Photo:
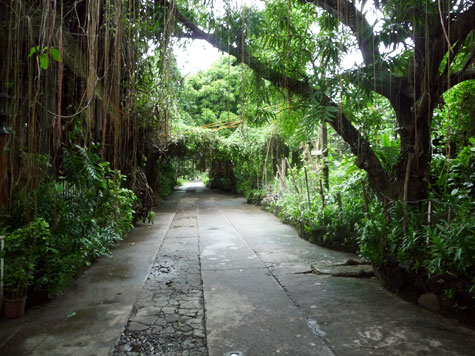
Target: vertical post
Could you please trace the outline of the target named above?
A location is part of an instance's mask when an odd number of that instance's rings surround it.
[[[322,122],[322,123],[319,129],[319,147],[322,153],[322,158],[323,166],[322,170],[325,188],[328,190],[329,188],[329,168],[327,160],[328,158],[328,130],[326,122]]]
[[[284,188],[282,176],[279,165],[277,163],[276,166],[276,171],[277,169],[276,177],[278,177],[280,185],[280,190],[281,196],[284,189]]]
[[[429,198],[428,203],[428,207],[427,218],[427,222],[428,226],[432,227],[432,202]]]
[[[282,159],[282,163],[281,161],[282,167],[281,174],[282,183],[286,192],[288,191],[288,189],[286,179],[286,163],[285,159]]]
[[[287,156],[285,159],[289,168],[290,174],[291,172],[291,177],[294,188],[300,199],[301,196],[297,186],[296,181],[294,176],[293,171],[287,158]]]
[[[267,150],[265,159],[263,169],[263,179],[262,177],[263,184],[267,185],[267,167],[269,155],[272,140],[272,136],[271,136],[268,141]]]
[[[430,229],[432,226],[432,212],[433,214],[432,207],[432,202],[429,198],[428,203],[427,220],[427,224]],[[429,244],[429,238],[430,234],[428,234],[426,243]]]
[[[337,202],[340,212],[342,209],[342,205],[341,194],[339,192],[336,194]]]
[[[407,235],[408,223],[408,194],[409,188],[410,170],[413,158],[413,154],[409,152],[407,163],[405,178],[404,184],[403,199],[404,214],[403,223],[403,235],[405,236]]]

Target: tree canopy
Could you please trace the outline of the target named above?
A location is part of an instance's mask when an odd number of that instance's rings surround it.
[[[176,16],[175,36],[206,40],[217,48],[234,56],[261,77],[298,96],[293,102],[289,97],[289,106],[301,105],[315,114],[315,120],[326,121],[350,146],[357,159],[355,164],[367,171],[372,186],[382,198],[402,198],[414,202],[427,197],[430,177],[429,164],[432,156],[431,137],[434,110],[441,101],[443,93],[458,83],[475,78],[473,29],[475,25],[475,3],[471,1],[394,1],[356,2],[348,0],[323,1],[283,0],[267,1],[263,10],[244,7],[238,8],[226,6],[224,16],[217,16],[189,1],[168,2],[164,0],[155,1]],[[388,99],[394,111],[394,125],[400,144],[400,156],[390,172],[385,171],[369,137],[363,134],[352,112],[375,93]],[[348,69],[341,68],[342,59],[356,47],[362,57],[362,62]],[[370,20],[371,12],[376,17]]]

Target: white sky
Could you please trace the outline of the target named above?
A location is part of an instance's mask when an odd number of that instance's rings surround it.
[[[193,74],[201,70],[206,70],[215,62],[220,58],[220,52],[204,40],[186,40],[186,47],[179,46],[179,42],[174,45],[173,49],[175,54],[178,67],[183,75]],[[184,43],[185,43],[185,40],[178,40]]]

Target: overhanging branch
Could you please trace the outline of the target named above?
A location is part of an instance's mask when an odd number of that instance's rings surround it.
[[[441,30],[437,33],[431,46],[430,59],[431,57],[435,65],[436,64],[440,63],[443,59],[450,47],[453,53],[450,53],[451,58],[454,58],[462,47],[466,38],[475,28],[475,4],[474,4],[464,12],[459,14],[449,22],[448,21],[449,17],[445,19],[444,25],[449,31],[448,37],[449,43],[447,43],[447,38]],[[444,78],[447,80],[447,75],[448,69],[446,66],[444,74]],[[438,66],[434,66],[434,71],[438,71]]]
[[[475,80],[475,69],[472,69],[468,70],[451,73],[449,78],[445,77],[440,79],[439,84],[439,96],[449,89],[462,82],[468,80]]]
[[[176,18],[181,23],[190,31],[191,38],[205,40],[216,48],[222,51],[234,56],[241,62],[245,64],[263,78],[268,80],[275,85],[289,90],[305,98],[309,98],[316,93],[316,89],[314,88],[306,81],[296,79],[276,70],[271,66],[264,63],[251,54],[247,46],[240,48],[228,45],[213,34],[205,32],[192,22],[185,17],[178,9],[174,9]],[[370,182],[377,192],[382,193],[387,196],[394,196],[389,180],[378,158],[372,149],[369,142],[352,124],[339,109],[340,113],[328,122],[332,127],[350,146],[351,150],[357,157],[356,165],[361,168],[367,171]],[[338,107],[328,96],[322,95],[322,101],[329,106]],[[156,0],[157,3],[165,7],[170,8],[170,3],[165,0]]]
[[[339,21],[349,27],[357,39],[359,47],[366,65],[373,64],[376,60],[380,58],[379,47],[379,38],[375,35],[372,27],[361,12],[356,7],[353,2],[346,0],[298,0],[302,3],[310,3],[327,11],[338,17]]]
[[[393,105],[397,104],[397,96],[403,83],[402,78],[390,74],[390,70],[386,67],[379,51],[380,38],[374,34],[374,29],[368,22],[360,10],[358,10],[354,3],[347,0],[298,0],[304,4],[310,3],[332,14],[338,18],[340,22],[349,27],[356,38],[366,67],[366,76],[363,80],[369,80],[372,86],[372,90],[388,99]],[[348,78],[354,85],[361,85],[361,78],[354,82],[349,75]],[[379,73],[380,78],[384,78],[384,81],[377,78],[371,78],[375,72]],[[373,69],[377,66],[377,70]]]

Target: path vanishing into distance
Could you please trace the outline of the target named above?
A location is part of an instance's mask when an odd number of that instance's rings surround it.
[[[404,301],[382,289],[374,278],[340,277],[348,272],[369,271],[369,266],[346,266],[344,262],[357,256],[315,246],[298,237],[294,229],[260,208],[246,204],[244,198],[205,189],[201,183],[189,183],[161,202],[153,225],[139,224],[113,252],[113,258],[101,259],[78,278],[64,294],[45,306],[31,309],[24,318],[13,320],[0,319],[0,355],[208,355],[212,356],[275,355],[475,355],[475,331]]]

